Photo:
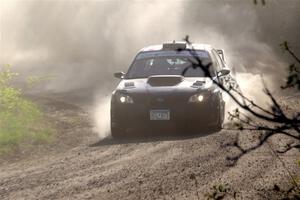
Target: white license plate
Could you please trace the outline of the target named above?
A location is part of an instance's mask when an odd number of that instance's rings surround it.
[[[168,110],[150,110],[150,120],[170,120],[170,111]]]

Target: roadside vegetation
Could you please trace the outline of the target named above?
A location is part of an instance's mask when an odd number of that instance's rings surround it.
[[[266,144],[280,162],[285,170],[287,177],[291,183],[290,189],[284,190],[276,184],[274,186],[275,193],[280,193],[284,197],[279,199],[300,199],[300,191],[299,178],[290,172],[285,163],[279,156],[292,149],[300,149],[300,113],[298,109],[292,110],[288,113],[285,107],[284,102],[274,96],[268,88],[262,79],[264,87],[264,92],[267,98],[271,99],[271,105],[269,108],[265,108],[243,94],[237,82],[231,77],[230,84],[224,84],[220,81],[214,80],[209,69],[212,63],[205,65],[202,62],[197,56],[193,56],[194,60],[191,60],[192,65],[183,71],[183,76],[188,69],[189,68],[201,68],[204,72],[213,82],[237,104],[237,108],[230,112],[228,112],[230,122],[225,129],[239,131],[234,141],[224,145],[224,147],[235,148],[240,152],[236,155],[226,157],[229,166],[234,166],[242,156],[249,153]],[[288,53],[292,58],[294,62],[289,66],[286,81],[281,87],[281,89],[289,89],[296,93],[300,91],[300,59],[293,51],[287,41],[284,41],[280,46],[284,52]],[[237,192],[232,193],[225,187],[216,185],[213,188],[212,192],[207,194],[207,199],[222,199],[231,195],[231,199],[235,199],[237,195]],[[286,148],[283,150],[278,150],[270,144],[268,139],[276,135],[280,135],[294,140],[292,141],[294,142],[286,144]],[[244,147],[241,142],[242,138],[241,136],[245,130],[250,132],[258,138],[250,147]],[[188,44],[192,44],[187,35],[184,39]],[[191,55],[196,55],[193,48],[189,50]]]
[[[8,65],[0,68],[0,156],[18,151],[22,151],[28,148],[31,148],[33,144],[38,144],[48,142],[51,140],[52,131],[50,127],[45,120],[42,112],[38,106],[33,102],[25,98],[21,90],[13,86],[11,83],[17,74],[11,71],[11,67]]]
[[[299,175],[293,175],[286,166],[286,163],[278,156],[294,148],[300,150],[300,114],[299,110],[293,110],[291,115],[282,107],[288,107],[279,99],[273,96],[273,95],[262,80],[264,87],[264,92],[271,101],[272,102],[271,106],[267,109],[250,99],[241,92],[236,85],[230,85],[226,87],[221,84],[215,83],[236,102],[238,106],[234,111],[228,113],[234,130],[240,130],[240,132],[233,143],[227,145],[232,147],[236,147],[240,152],[239,155],[225,158],[232,162],[234,166],[238,160],[244,155],[256,149],[265,144],[270,148],[274,155],[281,163],[288,175],[287,179],[290,179],[291,187],[287,190],[276,184],[274,184],[273,192],[278,195],[279,193],[278,199],[283,199],[287,200],[292,199],[300,199],[300,180]],[[280,45],[284,53],[286,53],[291,57],[293,62],[288,66],[288,74],[285,83],[281,87],[281,89],[289,89],[296,94],[296,98],[298,97],[300,89],[300,57],[293,50],[287,41],[283,41]],[[207,199],[222,199],[226,198],[235,199],[239,195],[235,192],[231,193],[231,189],[219,184],[219,186],[215,185],[210,193],[206,194]],[[286,149],[282,151],[276,150],[267,140],[275,135],[282,135],[294,139],[294,143],[286,145]],[[260,134],[258,142],[249,148],[245,148],[240,145],[240,137],[239,137],[243,130],[253,131],[253,134]],[[208,73],[208,69],[211,65],[204,66],[199,59],[192,67],[199,67]],[[257,5],[261,3],[262,7],[266,5],[266,0],[253,0],[254,4]],[[186,42],[190,43],[188,35],[185,37]],[[298,167],[300,167],[300,159],[297,160]],[[266,123],[261,124],[261,121]]]

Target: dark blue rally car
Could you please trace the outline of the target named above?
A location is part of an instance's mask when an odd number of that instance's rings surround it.
[[[127,137],[134,133],[140,134],[146,132],[156,133],[175,132],[180,133],[197,132],[209,129],[216,131],[221,129],[224,119],[224,115],[225,103],[223,99],[221,90],[213,83],[212,79],[220,81],[230,73],[229,69],[225,67],[223,51],[214,49],[209,45],[197,44],[188,44],[184,42],[175,42],[159,45],[150,46],[141,50],[137,55],[126,73],[120,72],[115,73],[114,76],[121,79],[116,89],[112,94],[111,101],[111,132],[113,137]],[[199,59],[203,65],[211,63],[209,70],[209,76],[203,71],[201,67],[191,67],[194,62]]]

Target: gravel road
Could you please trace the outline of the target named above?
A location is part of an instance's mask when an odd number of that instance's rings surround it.
[[[282,143],[275,142],[278,138],[273,138],[265,145],[239,159],[233,167],[226,157],[237,154],[237,149],[227,147],[226,144],[234,141],[239,132],[223,130],[217,133],[207,133],[194,136],[172,136],[160,138],[143,138],[127,140],[114,140],[109,138],[99,141],[93,130],[89,113],[83,107],[67,103],[61,99],[54,96],[53,98],[36,97],[32,98],[42,105],[48,118],[58,130],[56,139],[53,144],[40,147],[30,155],[22,155],[10,160],[1,160],[0,169],[0,199],[101,199],[105,200],[116,199],[206,199],[206,194],[213,194],[213,186],[226,185],[231,190],[225,199],[232,199],[235,191],[237,199],[281,199],[284,190],[288,190],[291,186],[291,182],[288,172],[294,177],[300,174],[300,168],[295,161],[300,158],[300,153],[296,148],[276,157],[271,148],[280,148],[289,140],[285,138],[279,138]],[[249,133],[243,133],[242,141],[247,145],[251,145],[251,137]],[[275,184],[279,186],[280,190],[274,188]]]

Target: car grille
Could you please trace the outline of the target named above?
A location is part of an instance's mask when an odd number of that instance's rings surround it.
[[[183,103],[187,103],[188,99],[182,96],[154,96],[156,97],[151,97],[149,101],[149,106],[154,107],[172,107],[182,105]]]

